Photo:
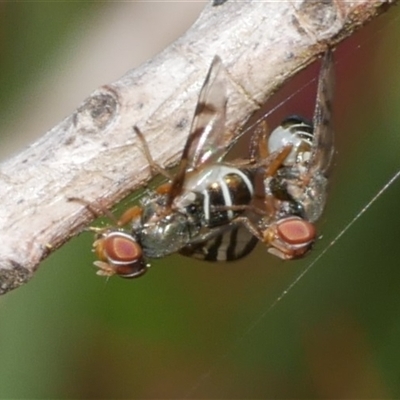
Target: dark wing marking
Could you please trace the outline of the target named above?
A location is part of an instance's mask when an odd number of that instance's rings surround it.
[[[254,249],[258,242],[258,239],[251,234],[243,224],[232,224],[221,227],[219,230],[215,230],[215,235],[203,242],[198,242],[190,244],[184,247],[179,253],[185,256],[211,262],[236,261],[248,255]]]
[[[226,144],[224,139],[224,135],[226,115],[226,105],[227,101],[226,92],[226,71],[219,57],[215,55],[201,91],[194,115],[189,138],[190,146],[186,146],[188,152],[189,166],[194,169],[197,168],[206,162],[216,162],[225,150]]]
[[[225,143],[224,132],[226,112],[226,104],[227,100],[225,90],[225,70],[219,57],[215,56],[212,62],[199,96],[190,132],[182,154],[178,170],[172,182],[171,190],[167,204],[171,205],[175,197],[181,193],[184,183],[187,171],[195,169],[207,162],[217,161],[222,155],[225,149]]]
[[[332,127],[332,107],[334,91],[334,67],[332,50],[328,49],[323,57],[318,83],[316,103],[313,120],[314,132],[313,150],[311,160],[310,170],[318,170],[323,173],[327,174],[332,158],[334,151],[334,133]]]

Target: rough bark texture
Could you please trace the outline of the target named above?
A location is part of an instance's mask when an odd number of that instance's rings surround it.
[[[189,31],[157,56],[112,84],[99,88],[71,115],[23,152],[0,165],[0,196],[2,203],[0,216],[0,295],[28,281],[42,260],[51,252],[82,230],[94,217],[83,205],[66,200],[71,197],[78,197],[110,207],[150,179],[150,171],[132,130],[132,125],[138,125],[145,134],[155,160],[161,164],[172,165],[177,161],[189,129],[198,94],[210,63],[215,53],[220,56],[230,75],[228,113],[227,124],[229,129],[235,129],[292,75],[309,64],[329,45],[335,45],[365,23],[385,10],[396,1],[372,0],[344,1],[275,1],[259,2],[248,0],[229,1],[217,6],[207,5],[199,18]]]

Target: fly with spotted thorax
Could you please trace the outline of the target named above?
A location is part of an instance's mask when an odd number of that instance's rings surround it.
[[[254,194],[254,177],[259,165],[253,160],[242,162],[223,162],[234,141],[234,134],[226,130],[225,124],[227,99],[225,90],[226,80],[226,72],[219,57],[215,55],[200,93],[189,135],[185,145],[177,171],[169,183],[158,187],[155,192],[143,198],[140,206],[133,207],[126,211],[118,222],[119,227],[131,222],[131,231],[127,233],[114,228],[100,232],[99,237],[94,246],[100,260],[94,264],[99,268],[98,274],[109,276],[115,274],[128,278],[142,275],[143,258],[160,258],[176,252],[210,261],[235,260],[245,256],[256,246],[257,239],[247,232],[244,225],[235,221],[244,213],[244,209],[234,209],[235,206],[246,206],[252,202]],[[154,162],[144,136],[136,125],[134,130],[142,144],[143,150],[151,168],[170,178],[170,174]],[[273,163],[281,152],[281,148],[262,159],[266,164]],[[140,258],[139,268],[134,256],[129,256],[137,253]],[[131,262],[134,274],[129,274],[128,268]]]
[[[264,176],[265,198],[264,204],[265,208],[264,216],[256,226],[250,223],[246,223],[250,231],[268,246],[269,252],[283,259],[292,259],[304,256],[311,248],[316,238],[316,230],[314,224],[320,217],[325,207],[329,172],[334,151],[334,135],[331,122],[332,112],[334,79],[332,50],[328,49],[323,57],[318,83],[316,102],[312,124],[308,122],[302,117],[294,116],[285,119],[281,125],[272,132],[268,138],[262,132],[253,142],[258,147],[259,157],[264,158],[271,153],[280,151],[290,145],[291,149],[280,167],[271,169],[269,165],[266,166]]]

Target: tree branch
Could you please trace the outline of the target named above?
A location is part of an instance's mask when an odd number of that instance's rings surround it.
[[[132,125],[138,125],[145,134],[155,160],[161,164],[171,165],[177,161],[189,129],[199,91],[213,56],[218,53],[232,78],[228,88],[229,98],[227,124],[229,129],[234,129],[243,124],[247,117],[287,80],[297,72],[309,64],[329,45],[335,45],[395,2],[382,0],[334,1],[277,1],[257,2],[249,0],[235,1],[231,0],[218,6],[207,5],[199,18],[189,31],[157,56],[112,84],[99,88],[71,115],[23,152],[0,165],[0,196],[2,203],[0,216],[0,295],[28,281],[33,275],[41,260],[71,237],[79,233],[95,216],[79,203],[66,201],[71,197],[79,197],[109,208],[150,179],[150,171],[132,130]]]

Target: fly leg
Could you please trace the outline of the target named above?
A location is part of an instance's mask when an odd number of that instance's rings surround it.
[[[100,204],[97,204],[96,207],[91,203],[84,199],[75,197],[71,197],[67,199],[70,201],[77,202],[85,206],[94,216],[98,218],[102,215],[106,215],[116,226],[121,227],[127,224],[136,218],[140,216],[142,212],[142,208],[138,206],[131,207],[124,212],[120,218],[118,218],[110,211],[104,207]],[[86,229],[100,235],[106,231],[110,230],[110,226],[103,227],[90,227]]]
[[[152,156],[147,142],[143,134],[137,126],[134,126],[133,128],[139,139],[141,143],[142,147],[142,149],[149,165],[152,170],[157,172],[165,177],[169,180],[172,181],[172,177],[168,171],[164,168],[155,162]]]

